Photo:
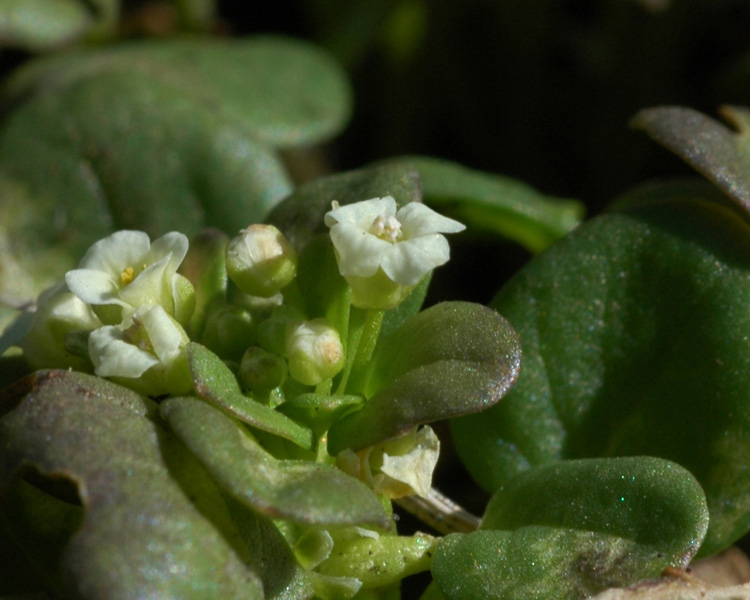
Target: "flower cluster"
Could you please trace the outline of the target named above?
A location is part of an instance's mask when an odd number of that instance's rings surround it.
[[[293,396],[330,394],[335,381],[341,394],[353,368],[367,362],[368,352],[357,347],[364,327],[339,322],[336,327],[318,312],[310,316],[297,280],[298,253],[277,228],[269,225],[251,225],[221,247],[222,290],[208,292],[200,287],[200,275],[191,282],[179,270],[188,253],[188,238],[174,231],[152,241],[141,231],[119,231],[91,246],[77,267],[65,274],[64,280],[40,295],[35,313],[25,315],[0,338],[0,347],[16,342],[33,368],[72,368],[110,379],[151,397],[188,394],[194,389],[186,351],[192,340],[200,342],[233,368],[242,391],[256,400],[274,406]],[[377,339],[383,311],[400,304],[427,274],[450,258],[445,233],[459,232],[465,227],[417,202],[398,208],[393,197],[387,196],[340,206],[336,201],[324,216],[340,274],[351,288],[350,305],[370,318],[369,340]],[[339,467],[368,483],[377,492],[389,497],[428,493],[439,447],[435,433],[426,426],[399,439],[354,453],[345,450],[338,457]],[[196,312],[196,289],[214,299]]]
[[[146,233],[135,231],[119,231],[94,244],[86,253],[77,268],[66,273],[65,280],[40,295],[35,313],[29,318],[25,334],[18,342],[29,364],[35,368],[74,368],[117,380],[127,386],[152,396],[182,393],[190,389],[183,351],[189,339],[182,325],[190,318],[196,303],[192,284],[177,271],[188,250],[188,237],[178,232],[169,233],[152,242]]]

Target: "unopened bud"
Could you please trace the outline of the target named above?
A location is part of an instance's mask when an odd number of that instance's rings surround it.
[[[247,349],[243,355],[237,375],[243,388],[264,396],[283,384],[286,379],[287,367],[284,359],[257,346],[253,346]]]
[[[286,337],[286,347],[290,376],[301,383],[308,385],[316,385],[324,380],[337,374],[344,367],[344,356],[343,347],[338,332],[324,319],[316,319],[288,326]]]
[[[271,225],[251,225],[230,241],[226,250],[226,268],[229,277],[242,291],[252,296],[271,297],[291,282],[296,275],[297,265],[297,255],[291,245],[277,228]]]
[[[246,348],[254,344],[256,340],[256,330],[251,314],[243,308],[234,306],[223,306],[212,312],[208,317],[201,341],[205,346],[224,359],[239,360]]]

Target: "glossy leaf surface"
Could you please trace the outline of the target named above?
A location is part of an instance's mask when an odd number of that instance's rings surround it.
[[[449,600],[480,598],[509,600],[514,599],[581,598],[614,586],[620,587],[657,576],[668,566],[684,568],[698,549],[708,524],[708,512],[703,491],[693,476],[679,465],[652,457],[627,457],[567,461],[533,468],[512,479],[497,491],[487,508],[480,532],[461,536],[449,536],[439,547],[433,563],[433,574]]]
[[[514,382],[518,374],[521,357],[520,343],[513,329],[496,311],[477,304],[458,302],[446,302],[427,309],[408,321],[379,343],[372,358],[363,391],[368,400],[362,409],[344,417],[333,425],[329,433],[329,448],[335,453],[346,448],[359,449],[405,433],[413,426],[483,410],[498,402]]]
[[[469,169],[458,164],[439,159],[422,156],[408,156],[394,159],[395,164],[409,165],[416,169],[422,182],[424,202],[441,213],[456,219],[471,228],[480,230],[487,229],[520,243],[533,252],[538,252],[565,235],[581,222],[584,211],[583,205],[576,201],[545,196],[528,185],[510,178]]]
[[[259,512],[273,518],[282,518],[304,523],[328,525],[376,524],[384,528],[388,526],[388,518],[376,496],[361,482],[333,467],[309,461],[278,460],[268,453],[233,419],[199,399],[191,398],[170,398],[161,404],[161,413],[176,433],[198,458],[222,488],[237,500]]]
[[[600,456],[651,455],[669,459],[691,470],[705,490],[712,520],[702,553],[715,553],[745,533],[750,512],[750,481],[745,458],[750,450],[750,372],[746,367],[750,358],[750,312],[750,229],[732,210],[696,200],[657,203],[593,219],[534,260],[512,279],[492,303],[511,323],[523,341],[523,362],[520,379],[502,403],[479,416],[458,420],[453,427],[458,450],[475,478],[486,488],[493,491],[527,468],[563,459]]]
[[[187,349],[188,362],[194,383],[195,393],[207,401],[249,425],[287,439],[306,449],[312,448],[313,437],[311,430],[298,424],[286,416],[242,394],[236,377],[218,356],[199,344],[191,342]]]
[[[32,469],[49,483],[67,483],[67,489],[75,489],[84,511],[82,523],[59,557],[62,580],[72,587],[66,591],[87,599],[108,599],[121,597],[204,598],[216,594],[222,597],[262,599],[262,585],[247,547],[241,542],[215,486],[189,452],[154,420],[156,407],[151,401],[102,379],[78,373],[51,371],[35,374],[2,394],[0,489],[5,489],[15,476]]]
[[[746,212],[750,212],[750,160],[747,153],[750,148],[750,112],[747,108],[726,106],[721,108],[720,115],[732,128],[690,108],[666,106],[646,109],[639,112],[633,120],[633,126],[644,131],[655,140],[679,156],[715,184],[740,205]]]

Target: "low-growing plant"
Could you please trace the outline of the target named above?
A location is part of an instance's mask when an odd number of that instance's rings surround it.
[[[428,156],[403,156],[302,182],[294,178],[297,151],[329,140],[344,129],[352,104],[347,77],[329,55],[307,42],[268,36],[238,39],[197,36],[78,46],[27,61],[5,81],[0,139],[0,325],[0,532],[0,597],[121,598],[398,599],[403,578],[426,572],[423,600],[580,599],[687,568],[694,557],[712,557],[750,530],[750,312],[749,111],[737,107],[721,109],[734,130],[687,108],[663,107],[641,111],[632,123],[695,166],[709,181],[664,181],[625,192],[602,214],[584,222],[580,202],[546,196],[520,182]],[[518,244],[535,256],[506,283],[490,260],[481,268],[500,289],[488,306],[458,299],[424,305],[434,271],[450,260],[449,244],[479,235]],[[40,0],[8,9],[37,15],[46,29],[8,20],[4,42],[45,51],[85,36],[106,40],[112,11]],[[442,443],[453,443],[466,469],[491,498],[482,516],[474,517],[431,486]],[[423,519],[426,532],[400,533],[394,505]],[[182,18],[197,27],[209,17],[184,2]],[[452,436],[441,440],[429,424],[448,421]]]

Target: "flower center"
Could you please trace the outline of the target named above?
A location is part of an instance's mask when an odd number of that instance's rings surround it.
[[[135,272],[133,267],[128,266],[122,271],[121,276],[121,281],[124,287],[130,284],[134,280],[135,276]]]
[[[385,217],[381,215],[375,218],[369,229],[370,233],[381,239],[394,243],[402,236],[401,225],[399,221],[393,216]]]
[[[137,275],[134,268],[128,265],[121,273],[121,280],[123,287],[128,285],[135,279]],[[148,265],[143,264],[141,270],[142,271],[146,269]]]

